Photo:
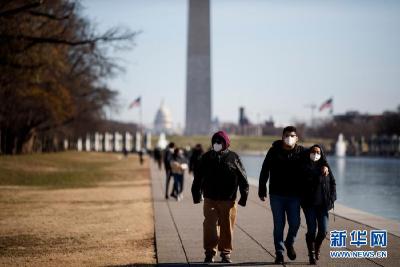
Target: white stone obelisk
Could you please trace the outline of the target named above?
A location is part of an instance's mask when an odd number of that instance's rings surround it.
[[[209,134],[211,129],[211,82],[210,49],[210,4],[209,0],[189,0],[188,40],[187,59],[186,110],[186,125],[185,134],[190,135],[202,135]]]

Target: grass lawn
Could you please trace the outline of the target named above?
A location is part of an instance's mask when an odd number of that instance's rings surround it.
[[[137,155],[130,155],[126,158],[119,154],[112,153],[65,152],[61,153],[38,154],[15,156],[0,156],[0,266],[132,266],[140,265],[151,266],[155,265],[154,222],[149,165],[149,159],[145,158],[145,165],[140,165]]]
[[[107,180],[112,177],[108,168],[120,163],[121,155],[117,154],[77,152],[63,152],[57,153],[36,154],[16,156],[0,156],[0,185],[11,185],[38,186],[52,188],[73,188],[95,186],[98,182]]]

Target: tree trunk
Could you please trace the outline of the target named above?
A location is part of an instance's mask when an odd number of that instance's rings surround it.
[[[1,147],[1,152],[5,154],[11,154],[32,153],[33,151],[33,146],[36,135],[36,130],[33,128],[27,128],[19,130],[18,132],[11,128],[2,128],[1,131],[1,137],[0,135],[1,141],[0,143]]]
[[[33,151],[34,142],[36,137],[36,134],[33,129],[33,132],[27,135],[22,142],[21,147],[21,153],[24,154],[32,153]]]
[[[12,132],[9,128],[3,128],[1,138],[2,138],[1,143],[2,148],[1,149],[2,153],[7,154],[13,154],[14,150],[15,137]]]
[[[31,153],[33,152],[33,148],[34,142],[36,136],[36,132],[34,128],[30,128],[32,129],[27,129],[24,131],[22,131],[18,141],[18,149],[17,153],[20,154],[26,154]]]

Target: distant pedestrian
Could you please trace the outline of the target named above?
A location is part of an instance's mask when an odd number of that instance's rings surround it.
[[[187,145],[183,150],[184,156],[187,158],[185,159],[189,159],[191,155],[192,149],[190,145]]]
[[[326,158],[322,148],[318,145],[313,145],[310,149],[308,154],[309,158],[305,163],[303,167],[304,179],[303,194],[301,204],[306,220],[307,227],[306,240],[309,256],[309,260],[310,264],[316,264],[316,260],[318,260],[320,255],[320,247],[328,232],[329,215],[328,211],[334,207],[334,203],[336,199],[336,182],[330,169],[329,171],[329,175],[325,176],[321,171],[321,167],[326,164]]]
[[[174,178],[174,183],[172,197],[176,198],[178,201],[182,200],[183,196],[184,176],[185,170],[189,169],[188,168],[187,161],[183,150],[176,147],[172,156],[170,164],[171,166],[171,171],[172,175]]]
[[[125,158],[128,157],[128,150],[124,147],[122,151],[123,154]]]
[[[138,151],[140,165],[143,165],[144,161],[144,153],[142,149],[140,151],[139,149],[139,153]]]
[[[162,168],[162,152],[160,148],[158,147],[157,146],[154,150],[153,155],[154,159],[156,162],[160,171]]]
[[[193,173],[197,166],[200,158],[204,153],[204,151],[201,144],[197,144],[192,150],[190,157],[189,164],[189,173]]]
[[[164,158],[163,156],[164,163],[164,167],[166,175],[166,179],[165,198],[168,199],[169,197],[169,186],[172,174],[171,171],[171,166],[170,164],[172,155],[174,151],[175,145],[172,141],[167,147],[164,152]]]
[[[249,186],[246,174],[239,157],[235,152],[229,150],[230,141],[228,136],[224,131],[219,131],[213,135],[211,141],[213,149],[202,155],[198,165],[194,171],[194,180],[192,186],[192,194],[194,203],[200,203],[203,195],[204,197],[204,203],[203,210],[204,214],[203,231],[203,245],[205,252],[205,258],[204,262],[209,263],[213,262],[218,249],[223,263],[231,263],[232,242],[237,210],[237,206],[235,202],[238,188],[241,196],[238,204],[242,206],[246,205],[249,190]]]

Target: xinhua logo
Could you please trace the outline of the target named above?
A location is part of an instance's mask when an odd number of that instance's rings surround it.
[[[388,243],[387,234],[387,230],[370,230],[369,235],[367,230],[353,230],[348,234],[346,230],[334,230],[330,232],[330,248],[347,248],[347,241],[349,245],[358,249],[368,245],[371,248],[386,248]],[[387,250],[380,251],[376,251],[370,250],[371,251],[361,250],[363,251],[355,250],[338,250],[334,251],[330,251],[330,257],[333,258],[387,258]]]

